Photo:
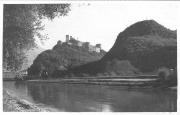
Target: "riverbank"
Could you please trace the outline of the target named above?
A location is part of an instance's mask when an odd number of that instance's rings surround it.
[[[19,82],[24,81],[30,83],[34,82],[53,83],[73,84],[84,84],[101,85],[107,85],[118,86],[122,86],[126,88],[166,88],[174,86],[177,86],[175,82],[170,80],[164,80],[159,77],[156,75],[140,75],[138,76],[126,76],[102,77],[77,77],[65,78],[57,79],[59,78],[49,79],[44,79],[20,80],[16,80]],[[12,81],[10,80],[4,80],[3,78],[3,81]]]
[[[101,78],[85,78],[78,77],[74,78],[70,78],[56,79],[39,80],[27,80],[27,82],[35,82],[52,83],[63,83],[68,84],[66,83],[75,84],[85,84],[102,85],[109,85],[114,86],[114,85],[118,86],[139,88],[152,88],[153,86],[157,86],[161,85],[161,83],[157,77],[155,78],[135,78],[137,77],[131,78],[119,77],[109,78],[105,77]]]
[[[5,90],[3,90],[3,111],[6,112],[48,112],[55,111],[50,109],[51,108],[46,108],[40,107],[25,100],[21,99],[20,99],[9,92]]]

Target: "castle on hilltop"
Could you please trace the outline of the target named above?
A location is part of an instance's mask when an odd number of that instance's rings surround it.
[[[91,42],[84,42],[80,41],[69,35],[66,35],[66,39],[65,43],[72,46],[76,46],[81,47],[88,50],[90,52],[95,52],[100,53],[101,51],[101,44],[97,44],[94,46],[89,43]]]

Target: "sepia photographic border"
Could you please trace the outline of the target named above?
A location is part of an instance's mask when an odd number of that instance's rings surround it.
[[[171,0],[158,1],[154,0],[119,0],[121,1],[115,0],[97,0],[99,1],[91,0],[88,1],[84,0],[73,0],[69,1],[65,0],[28,0],[1,0],[0,3],[0,16],[1,20],[0,25],[1,25],[0,30],[1,31],[0,35],[2,38],[0,39],[1,47],[0,53],[1,57],[0,64],[1,64],[0,69],[3,70],[2,61],[3,60],[2,58],[3,52],[2,54],[3,40],[3,4],[38,4],[42,3],[49,4],[68,3],[81,3],[79,2],[86,3],[93,3],[110,2],[128,2],[131,4],[137,5],[140,2],[155,2],[159,3],[164,2],[170,2],[178,5],[178,12],[177,16],[180,21],[180,1],[178,0],[171,1]],[[158,115],[176,115],[180,114],[180,108],[179,103],[180,105],[179,94],[180,93],[179,90],[180,86],[179,85],[179,80],[178,78],[177,102],[177,112],[62,112],[58,113],[53,112],[39,113],[32,113],[35,114],[64,114],[62,115],[71,114],[85,114],[83,115],[94,114],[92,115],[97,114],[97,115],[104,114],[102,115],[107,114],[126,114],[131,115],[129,114],[137,115],[142,114],[149,115],[153,114]],[[179,77],[180,65],[179,63],[180,59],[179,57],[180,53],[180,49],[179,45],[177,45],[177,61],[178,75]],[[180,30],[179,32],[180,26],[180,22],[177,22],[177,44],[179,44],[180,40],[178,38],[180,35]],[[3,98],[2,94],[3,90],[3,83],[1,79],[0,83],[1,87],[0,93],[1,91],[0,99],[1,97],[1,102],[0,100],[1,105],[3,105]],[[24,113],[25,112],[20,113],[12,112],[3,112],[3,106],[1,106],[0,107],[2,113],[0,114],[24,114]],[[32,114],[31,112],[26,112],[25,114]],[[2,71],[0,71],[1,76],[3,79],[2,75]]]

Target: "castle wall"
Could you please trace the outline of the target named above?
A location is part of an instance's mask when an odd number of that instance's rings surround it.
[[[82,42],[77,40],[73,37],[68,35],[66,35],[66,43],[70,45],[82,47],[86,49],[90,52],[98,52],[98,54],[101,50],[101,44],[97,44],[94,46],[89,44],[91,43],[87,42]]]
[[[79,41],[77,45],[80,47],[84,46],[83,45],[83,42],[81,42]]]
[[[101,49],[101,48],[96,47],[95,50],[96,52],[100,53]]]

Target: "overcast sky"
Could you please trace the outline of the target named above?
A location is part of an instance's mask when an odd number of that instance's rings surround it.
[[[176,3],[164,2],[140,2],[136,1],[136,3],[134,2],[107,2],[105,3],[101,2],[95,3],[97,2],[90,2],[90,5],[86,3],[87,4],[77,3],[73,3],[71,7],[71,11],[69,12],[68,16],[64,17],[56,18],[52,21],[44,21],[45,27],[44,33],[48,34],[50,39],[44,42],[44,46],[38,42],[40,46],[46,49],[50,49],[56,44],[58,40],[65,41],[65,35],[68,34],[73,36],[81,41],[87,41],[94,45],[98,43],[102,44],[102,48],[107,51],[112,47],[116,39],[117,35],[127,27],[135,23],[136,22],[149,19],[153,19],[166,27],[174,30],[177,29],[177,21],[178,21],[177,17],[178,7]]]

